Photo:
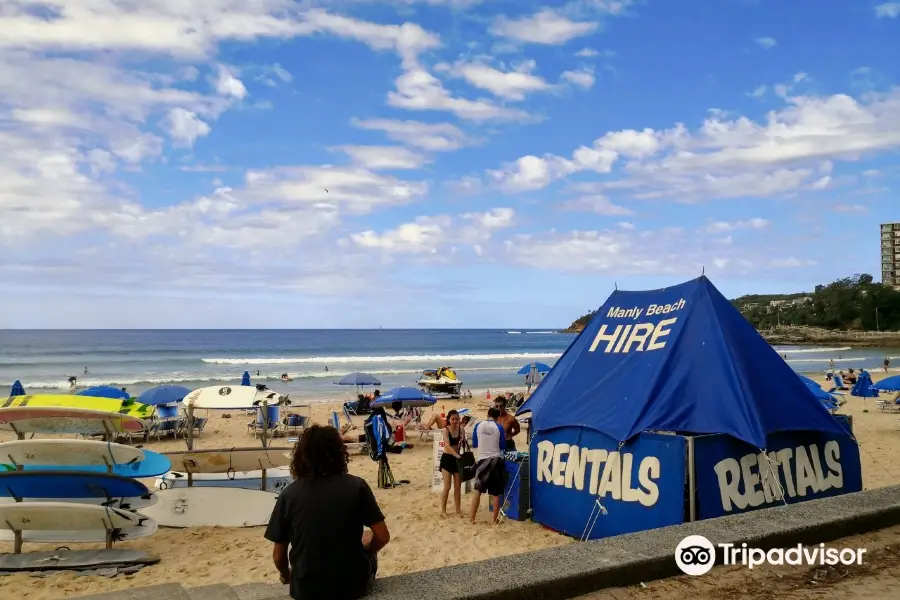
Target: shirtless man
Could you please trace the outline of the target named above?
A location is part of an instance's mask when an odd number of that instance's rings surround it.
[[[515,443],[513,438],[520,432],[521,427],[515,416],[507,411],[505,406],[506,402],[506,397],[499,396],[494,399],[494,407],[500,411],[500,415],[496,420],[499,425],[504,428],[505,440],[505,451],[516,451]]]

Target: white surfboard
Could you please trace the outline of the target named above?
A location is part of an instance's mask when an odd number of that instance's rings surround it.
[[[107,532],[103,529],[90,529],[82,530],[67,529],[63,530],[22,530],[22,541],[30,543],[100,543],[106,541]],[[152,535],[158,530],[157,522],[145,517],[141,517],[141,521],[137,524],[115,530],[115,537],[113,541],[128,541]],[[13,542],[15,538],[14,531],[7,529],[0,529],[0,542]]]
[[[238,448],[183,451],[164,453],[164,455],[172,461],[172,470],[201,474],[239,472],[243,472],[284,467],[290,464],[292,448],[288,447],[274,448],[255,448]]]
[[[21,502],[0,505],[0,528],[11,530],[89,530],[96,529],[105,530],[125,528],[138,525],[141,517],[135,513],[107,507],[59,502]]]
[[[214,473],[204,474],[193,474],[191,484],[195,487],[207,487],[240,488],[252,490],[261,490],[262,476],[261,471],[250,471],[225,474]],[[289,467],[266,470],[266,484],[265,491],[274,492],[279,492],[293,481]],[[187,473],[171,471],[156,479],[156,488],[160,490],[187,487]]]
[[[120,510],[133,511],[152,506],[160,500],[155,492],[149,492],[146,497],[136,497],[138,496],[120,498],[120,497],[113,498],[111,506]],[[56,502],[102,506],[108,499],[97,497],[73,498],[40,498],[24,497],[22,502],[39,502],[43,503],[52,502]],[[10,497],[0,497],[0,505],[5,505],[17,503],[15,499]]]
[[[18,406],[7,408],[0,408],[0,429],[13,430],[22,433],[103,435],[109,432],[119,433],[127,431],[132,432],[142,431],[146,426],[145,421],[126,415],[96,410],[65,407],[43,406]]]
[[[143,461],[144,455],[143,450],[126,445],[99,441],[67,439],[33,439],[0,443],[0,462],[9,462],[9,464],[27,466],[35,465],[62,466],[107,466],[117,464],[127,464]]]
[[[264,400],[270,407],[285,401],[286,397],[271,390],[258,391],[254,386],[209,386],[194,390],[184,398],[184,406],[192,406],[196,408],[211,409],[231,409],[231,410],[252,408],[260,406]]]
[[[156,505],[143,512],[161,526],[177,528],[194,527],[247,527],[267,525],[278,496],[274,493],[248,489],[216,487],[193,487],[169,489],[158,492],[160,500]]]

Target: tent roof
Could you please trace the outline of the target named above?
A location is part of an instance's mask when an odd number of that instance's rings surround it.
[[[806,385],[708,279],[704,276],[672,287],[649,291],[618,291],[614,292],[517,413],[532,412],[532,425],[536,431],[572,426],[591,428],[622,442],[644,431],[671,431],[687,434],[727,434],[764,449],[767,435],[782,431],[822,431],[848,435]]]

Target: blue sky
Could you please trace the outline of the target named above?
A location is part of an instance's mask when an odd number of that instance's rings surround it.
[[[900,2],[775,0],[506,2],[490,0],[195,0],[191,2],[90,0],[75,2],[13,0],[0,16],[0,281],[0,327],[558,327],[603,302],[613,288],[647,289],[673,284],[706,272],[724,294],[798,291],[856,272],[880,273],[878,222],[899,220],[900,130]]]

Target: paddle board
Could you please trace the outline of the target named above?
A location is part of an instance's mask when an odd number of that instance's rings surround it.
[[[150,535],[157,530],[157,523],[140,514],[108,507],[60,502],[24,502],[0,505],[0,541],[14,541],[14,529],[22,530],[22,542],[74,543],[103,542],[106,538],[107,530],[115,530],[117,541],[134,539]]]
[[[113,432],[137,432],[145,429],[145,423],[139,419],[118,413],[78,408],[47,406],[21,406],[17,407],[0,408],[0,429],[14,429],[20,433],[63,434],[76,434],[89,435],[106,434],[108,429]]]
[[[169,489],[158,492],[160,502],[142,512],[161,526],[181,528],[206,526],[213,527],[250,527],[267,525],[278,496],[274,493],[248,489],[215,487],[192,487]]]
[[[252,408],[261,405],[264,400],[271,406],[287,399],[272,390],[259,391],[253,386],[211,386],[197,389],[188,394],[184,399],[185,406],[192,406],[205,409],[233,409]]]
[[[15,465],[46,465],[69,466],[102,465],[139,462],[144,459],[143,450],[126,445],[100,441],[67,439],[33,439],[0,443],[0,461]]]
[[[16,396],[0,399],[0,408],[46,406],[80,408],[110,412],[118,412],[122,407],[122,400],[96,397],[72,395],[30,395]]]
[[[117,499],[125,501],[134,508],[147,503],[141,499],[150,500],[150,492],[145,484],[130,478],[108,473],[35,471],[13,471],[0,473],[0,497],[23,499],[27,501],[34,499],[55,500],[68,499],[98,498],[102,500]]]
[[[170,459],[174,470],[195,473],[217,473],[242,472],[266,469],[272,469],[288,466],[291,460],[292,447],[274,448],[255,448],[240,448],[168,452],[163,455]]]
[[[193,487],[215,487],[240,488],[254,490],[260,490],[262,481],[260,471],[234,472],[230,477],[225,474],[193,474]],[[279,492],[293,481],[289,468],[277,468],[266,471],[266,486],[265,491],[274,492]],[[156,479],[156,488],[161,490],[187,487],[187,473],[171,471]]]
[[[171,470],[171,461],[162,455],[148,450],[143,450],[144,459],[139,462],[113,465],[112,474],[133,478],[141,478],[156,477]],[[64,466],[50,464],[28,465],[23,468],[25,472],[37,471],[50,471],[63,472],[78,471],[96,473],[104,473],[108,471],[105,465],[84,465]],[[12,465],[0,465],[0,468],[5,467],[9,470],[16,470]],[[5,459],[0,453],[0,463]],[[105,445],[105,442],[92,442]]]
[[[73,550],[62,548],[54,551],[29,552],[22,554],[0,554],[0,575],[21,572],[34,572],[64,570],[91,570],[107,567],[123,567],[134,565],[155,564],[159,562],[159,557],[140,550],[115,548],[107,549]]]

